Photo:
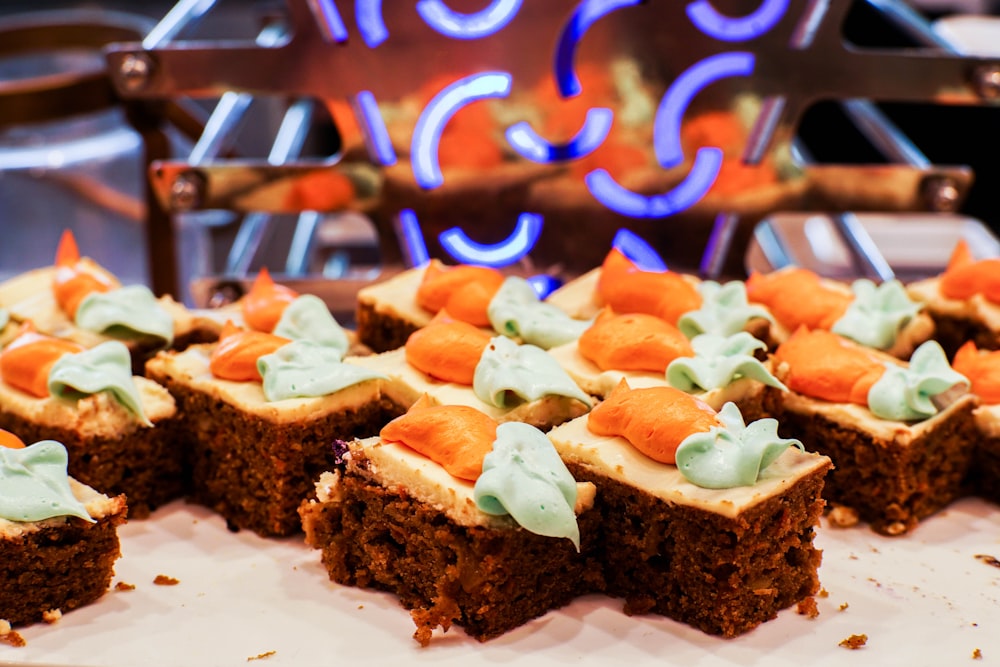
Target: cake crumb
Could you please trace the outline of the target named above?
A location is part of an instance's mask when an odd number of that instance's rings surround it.
[[[892,523],[885,527],[885,534],[889,536],[896,536],[900,535],[908,531],[907,525],[903,522],[897,522]]]
[[[820,613],[816,601],[814,597],[808,597],[798,602],[796,610],[798,614],[806,616],[811,619],[818,617]]]
[[[62,618],[62,613],[60,609],[52,609],[47,611],[43,612],[42,617],[43,621],[48,624],[54,624]]]
[[[154,585],[167,586],[172,586],[176,585],[180,583],[178,579],[162,574],[158,574],[153,581]]]
[[[831,526],[837,528],[847,528],[855,526],[859,523],[859,516],[856,510],[847,506],[837,505],[830,510],[827,518]]]
[[[0,619],[0,644],[6,644],[13,647],[22,647],[26,646],[26,642],[22,636],[16,631],[12,630],[9,622],[3,619]]]
[[[276,654],[276,650],[270,650],[247,658],[248,663],[250,661],[266,659]]]
[[[976,554],[974,557],[978,560],[992,566],[996,567],[1000,567],[1000,560],[993,556],[986,554]]]
[[[829,597],[829,593],[825,588],[821,588],[817,594],[818,598],[825,599]]]
[[[136,586],[132,584],[120,581],[115,584],[115,591],[130,591],[135,590]]]
[[[841,611],[845,611],[849,606],[850,605],[846,602],[840,604],[838,610]]]
[[[981,660],[982,658],[982,653],[980,649],[979,648],[975,648],[972,653],[972,659],[977,660]]]
[[[865,646],[868,638],[866,634],[853,634],[840,642],[839,646],[853,650],[857,650]]]

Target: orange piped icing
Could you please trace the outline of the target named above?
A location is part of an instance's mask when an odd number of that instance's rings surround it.
[[[854,298],[852,293],[829,288],[823,285],[819,275],[806,269],[793,268],[765,274],[752,273],[746,282],[747,299],[751,303],[758,303],[767,307],[777,320],[792,332],[802,326],[812,329],[830,329],[844,314]]]
[[[52,367],[63,355],[82,352],[85,348],[77,343],[40,334],[27,322],[17,338],[6,347],[0,355],[0,375],[5,383],[37,398],[49,397],[48,378]]]
[[[1000,304],[1000,259],[992,258],[976,261],[965,240],[960,240],[953,251],[947,267],[940,280],[940,292],[949,299],[966,300],[979,293],[991,303]]]
[[[588,414],[588,429],[598,435],[623,437],[640,452],[661,463],[676,464],[676,450],[683,440],[694,433],[707,432],[713,427],[722,425],[715,412],[707,403],[684,392],[669,386],[632,389],[623,380],[604,401]]]
[[[216,378],[235,381],[262,381],[256,362],[263,355],[270,354],[292,341],[266,332],[243,330],[228,320],[220,334],[220,338],[210,358],[210,370]]]
[[[604,260],[596,291],[601,301],[619,313],[644,313],[659,317],[675,326],[681,315],[699,308],[702,304],[702,299],[696,287],[681,275],[671,271],[661,272],[643,271],[617,248],[612,248]]]
[[[967,378],[971,384],[971,392],[979,396],[983,403],[987,405],[995,405],[1000,404],[1000,351],[979,351],[974,341],[968,341],[957,350],[952,363],[953,369]]]
[[[481,327],[490,327],[487,311],[490,302],[505,280],[503,274],[493,268],[468,265],[459,265],[449,268],[433,262],[426,267],[422,281],[417,291],[416,300],[421,307],[433,313],[446,309],[453,318]]]
[[[439,380],[472,386],[476,367],[485,348],[492,339],[489,334],[467,322],[451,319],[449,311],[441,310],[429,324],[410,335],[405,346],[406,360],[417,369]]]
[[[475,481],[481,475],[484,457],[491,451],[496,436],[497,422],[483,412],[467,406],[443,405],[431,405],[429,401],[422,398],[405,414],[393,420],[381,429],[380,436],[383,441],[403,444],[441,465],[449,474],[464,480]]]
[[[265,267],[260,270],[249,292],[241,301],[244,319],[249,327],[256,331],[269,333],[273,331],[286,307],[299,296],[297,292],[285,286],[276,284]]]
[[[885,372],[885,365],[875,353],[836,334],[822,330],[810,331],[801,327],[775,351],[774,358],[778,364],[784,363],[788,365],[785,383],[792,391],[827,401],[868,405],[867,395],[872,386]]]
[[[690,343],[677,327],[657,317],[642,313],[616,314],[606,307],[599,315],[592,326],[581,335],[578,341],[578,347],[582,356],[591,361],[603,371],[609,370],[663,372],[672,361],[679,357],[691,357],[695,355]]]
[[[25,448],[25,444],[19,437],[8,431],[0,429],[0,447],[6,447],[12,449],[21,449]]]
[[[57,250],[55,260],[56,270],[53,279],[53,291],[56,302],[69,317],[73,318],[79,305],[85,297],[94,292],[108,292],[117,286],[114,279],[95,265],[82,261],[74,235],[68,229],[63,232]]]

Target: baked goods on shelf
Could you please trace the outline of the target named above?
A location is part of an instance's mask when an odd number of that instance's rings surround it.
[[[585,593],[601,589],[600,571],[590,559],[598,533],[592,484],[576,484],[543,433],[520,422],[499,424],[478,410],[461,406],[436,406],[420,401],[409,413],[388,424],[378,437],[341,443],[338,463],[317,482],[317,496],[300,509],[308,543],[322,551],[322,560],[333,582],[385,590],[395,593],[418,627],[413,637],[426,646],[435,628],[459,625],[470,635],[481,641],[496,637]]]
[[[67,476],[67,451],[60,443],[50,440],[40,441],[26,447],[19,437],[7,431],[0,431],[0,620],[15,626],[41,621],[48,614],[67,612],[97,600],[107,591],[114,572],[113,567],[120,554],[117,527],[125,521],[126,503],[124,496],[109,497]]]
[[[780,346],[774,354],[775,374],[789,388],[774,400],[782,434],[800,439],[808,449],[831,457],[835,467],[829,475],[824,494],[829,502],[851,508],[877,532],[896,536],[914,528],[920,520],[941,509],[964,494],[963,480],[968,475],[978,434],[973,413],[978,401],[968,390],[968,380],[950,367],[939,345],[932,340],[920,346],[907,363],[824,330],[809,331],[802,328]]]
[[[132,375],[132,360],[124,343],[109,340],[89,349],[71,341],[40,334],[27,324],[20,327],[20,334],[0,352],[0,426],[30,441],[51,439],[61,442],[69,453],[70,475],[104,493],[127,496],[131,518],[144,518],[154,509],[184,494],[188,475],[185,451],[177,445],[176,403],[164,387],[146,378]]]

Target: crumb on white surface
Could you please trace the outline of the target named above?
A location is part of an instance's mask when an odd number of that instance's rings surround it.
[[[859,516],[856,510],[847,506],[835,505],[828,514],[827,518],[831,526],[837,528],[847,528],[855,526],[859,523]]]
[[[276,650],[270,650],[247,658],[247,662],[258,660],[266,659],[276,654]]]
[[[62,618],[62,614],[61,609],[52,609],[42,613],[43,621],[49,624],[54,624]]]

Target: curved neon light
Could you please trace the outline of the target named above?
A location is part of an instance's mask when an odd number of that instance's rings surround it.
[[[355,97],[356,108],[370,154],[380,164],[388,166],[396,163],[397,157],[386,127],[373,94],[369,91],[359,91]]]
[[[529,277],[526,279],[540,299],[544,300],[546,298],[557,289],[562,286],[563,282],[556,277],[545,274],[538,274]]]
[[[418,218],[412,209],[402,209],[398,215],[399,231],[403,247],[404,254],[414,267],[423,266],[429,262],[429,255]]]
[[[511,235],[496,244],[482,244],[472,241],[459,227],[446,230],[439,235],[440,244],[459,262],[497,267],[508,265],[524,257],[536,243],[543,226],[543,216],[530,213],[522,213],[519,217],[515,228]]]
[[[619,250],[643,271],[658,272],[667,272],[667,265],[657,252],[643,239],[629,230],[622,228],[617,231],[612,242],[612,247]]]
[[[367,46],[374,48],[387,39],[388,33],[383,17],[381,0],[356,0],[355,5],[356,22],[360,33]]]
[[[469,103],[483,99],[504,97],[510,93],[512,75],[504,72],[485,72],[461,79],[449,85],[429,102],[419,117],[415,126],[411,147],[411,161],[415,179],[421,187],[428,189],[440,186],[443,182],[438,157],[438,150],[441,134],[445,126],[454,114]]]
[[[613,120],[613,112],[606,108],[591,108],[587,112],[583,126],[568,142],[561,144],[552,144],[540,137],[526,121],[519,122],[509,127],[505,133],[510,146],[520,155],[535,162],[546,163],[582,157],[594,151],[604,142],[610,131]]]
[[[575,73],[574,62],[578,43],[590,27],[597,21],[614,10],[638,4],[644,0],[582,0],[575,9],[559,35],[556,49],[554,66],[557,84],[561,95],[565,98],[573,97],[581,92],[582,87]]]
[[[320,26],[326,41],[341,42],[347,41],[348,35],[345,25],[333,0],[318,0],[316,7],[318,9],[322,19]]]
[[[723,154],[720,149],[712,147],[698,149],[690,174],[676,187],[665,194],[647,196],[636,193],[621,186],[606,170],[597,169],[587,174],[584,180],[592,195],[610,210],[633,217],[656,218],[669,216],[687,209],[699,201],[708,191],[714,183],[721,167]]]
[[[687,5],[686,12],[692,23],[707,35],[721,41],[736,42],[754,39],[766,33],[778,23],[787,11],[789,0],[764,0],[756,11],[743,17],[733,18],[721,14],[714,8],[709,0],[697,0]]]
[[[682,118],[691,100],[706,86],[721,78],[732,76],[746,76],[753,72],[755,60],[754,54],[747,52],[732,52],[717,54],[706,58],[693,65],[675,80],[664,95],[655,115],[653,128],[654,136],[654,150],[660,164],[666,168],[677,166],[683,161],[680,133]]]
[[[451,9],[441,0],[419,0],[416,5],[416,10],[428,25],[441,34],[458,39],[478,39],[495,33],[504,27],[514,18],[521,6],[523,0],[493,0],[488,7],[478,12],[466,14],[457,12]]]

